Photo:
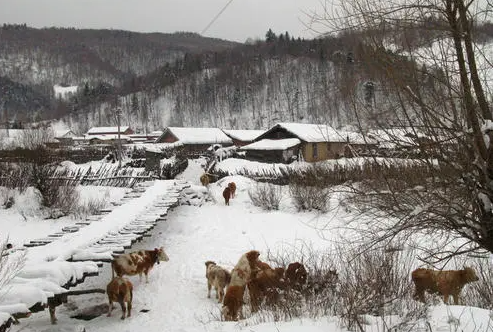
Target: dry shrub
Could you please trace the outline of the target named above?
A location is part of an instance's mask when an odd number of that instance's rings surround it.
[[[261,183],[257,182],[255,186],[248,191],[249,196],[251,200],[254,205],[260,207],[265,210],[278,210],[282,196],[282,187],[278,186],[268,183]]]
[[[290,183],[289,188],[290,193],[294,204],[298,211],[313,210],[317,210],[321,212],[327,212],[328,209],[330,192],[328,188],[321,188],[313,186],[309,186],[304,184],[298,183]]]
[[[57,198],[53,207],[62,211],[65,216],[71,213],[75,212],[78,206],[78,203],[80,196],[75,186],[65,185],[61,185],[63,186],[58,186]]]
[[[347,251],[341,251],[341,260],[348,262],[339,272],[340,279],[339,290],[339,299],[336,306],[336,314],[348,329],[364,331],[365,315],[369,315],[382,317],[394,315],[401,317],[399,325],[403,325],[415,317],[417,305],[411,298],[413,287],[409,277],[412,269],[412,253],[391,249],[369,250],[364,251],[360,248],[354,248]]]
[[[78,205],[76,210],[75,213],[79,218],[84,218],[85,216],[92,215],[100,213],[101,210],[106,207],[108,201],[104,198],[96,198],[92,197],[94,198],[90,198],[86,201]]]

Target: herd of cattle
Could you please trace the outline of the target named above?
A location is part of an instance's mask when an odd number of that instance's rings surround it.
[[[242,319],[242,307],[244,303],[244,296],[247,289],[249,294],[251,312],[258,311],[262,303],[275,304],[280,298],[281,291],[295,290],[299,291],[307,287],[308,273],[304,265],[298,262],[291,263],[286,268],[282,267],[273,268],[268,264],[259,259],[260,253],[254,249],[241,256],[234,268],[230,271],[209,260],[205,262],[207,285],[208,289],[207,296],[211,297],[211,289],[215,288],[216,298],[222,305],[221,313],[224,320],[231,321]],[[112,262],[112,279],[107,286],[107,292],[109,303],[108,317],[110,316],[113,308],[113,302],[118,302],[122,309],[122,319],[131,315],[133,288],[132,283],[122,275],[139,275],[141,281],[144,273],[148,283],[148,274],[155,264],[170,260],[162,247],[151,250],[142,250],[117,256]],[[467,283],[477,281],[478,277],[473,269],[468,266],[461,270],[446,270],[440,271],[422,268],[412,271],[411,278],[415,285],[414,299],[425,303],[425,291],[439,294],[443,297],[444,303],[448,303],[449,297],[453,296],[454,304],[459,304],[459,296],[462,289]],[[333,280],[337,280],[337,272],[330,270]]]
[[[268,264],[259,259],[260,253],[254,249],[241,256],[236,265],[231,272],[210,260],[205,262],[208,294],[210,299],[212,287],[216,293],[216,298],[222,305],[221,313],[224,320],[231,321],[243,318],[242,311],[245,292],[248,288],[251,312],[257,312],[264,301],[268,304],[274,304],[279,301],[281,292],[292,290],[300,291],[305,287],[313,287],[314,285],[307,285],[308,273],[304,265],[298,262],[291,263],[286,268],[282,267],[273,268]],[[169,259],[162,247],[151,250],[142,250],[117,256],[112,262],[112,279],[107,286],[107,292],[109,303],[108,317],[113,310],[113,302],[118,302],[122,309],[122,319],[131,315],[133,290],[133,284],[122,275],[134,275],[138,274],[141,281],[143,272],[148,283],[148,274],[155,264]],[[422,268],[412,271],[411,278],[415,285],[415,292],[413,297],[418,301],[425,302],[425,291],[442,295],[444,302],[448,303],[449,297],[453,296],[454,304],[459,304],[459,296],[462,289],[467,283],[477,281],[478,277],[473,269],[468,266],[461,270],[446,270],[440,271]],[[229,200],[235,197],[236,187],[235,182],[229,182],[223,193],[225,204],[229,206]],[[337,272],[330,270],[328,276],[332,279],[329,284],[333,285],[338,279]],[[206,187],[209,183],[209,178],[207,174],[203,174],[200,178],[201,183]]]

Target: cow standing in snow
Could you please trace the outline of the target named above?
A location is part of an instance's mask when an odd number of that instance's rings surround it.
[[[455,305],[459,305],[459,298],[462,288],[468,283],[479,280],[474,270],[470,267],[466,267],[461,270],[435,270],[423,268],[419,268],[413,271],[411,275],[413,281],[415,285],[415,292],[413,297],[421,302],[425,303],[425,291],[432,293],[437,293],[443,296],[444,303],[448,304],[449,297],[452,296]]]
[[[110,317],[113,309],[113,302],[118,302],[122,309],[122,314],[121,319],[124,320],[127,311],[127,317],[131,316],[132,303],[133,291],[133,285],[127,278],[117,277],[112,279],[110,283],[107,286],[107,293],[109,304],[108,312],[107,316]]]
[[[134,275],[139,274],[140,282],[142,279],[142,273],[144,273],[146,277],[146,283],[148,283],[148,274],[156,262],[158,264],[162,261],[169,261],[169,258],[162,247],[152,250],[141,250],[134,252],[117,256],[111,263],[112,269],[112,277],[116,275],[120,277],[124,275]]]

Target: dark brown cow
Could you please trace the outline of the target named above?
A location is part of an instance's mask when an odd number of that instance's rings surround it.
[[[122,309],[122,314],[121,319],[124,320],[126,311],[128,310],[127,317],[131,316],[132,303],[133,291],[133,285],[128,279],[120,277],[114,277],[111,281],[107,286],[107,294],[109,302],[109,307],[107,316],[110,317],[113,309],[113,302],[118,302]]]
[[[299,290],[306,284],[308,274],[303,264],[298,262],[293,263],[289,264],[286,270],[285,275],[285,281],[287,286],[294,289]]]
[[[415,291],[414,298],[424,303],[425,303],[425,297],[424,292],[437,293],[443,296],[444,304],[448,304],[450,294],[453,298],[455,306],[459,304],[459,299],[460,293],[465,284],[479,280],[474,270],[470,267],[466,267],[461,270],[441,270],[443,271],[422,268],[418,268],[412,272],[411,276],[416,288]]]
[[[228,184],[228,188],[230,189],[231,197],[232,198],[236,197],[235,196],[236,189],[236,185],[235,182],[231,182],[229,183]]]
[[[263,300],[266,299],[267,304],[272,305],[276,303],[279,299],[279,290],[283,288],[283,282],[284,268],[278,268],[274,269],[266,268],[257,272],[248,283],[248,288],[250,297],[251,311],[254,312],[258,311]]]
[[[140,282],[142,279],[142,273],[144,273],[146,277],[146,283],[148,283],[148,274],[156,262],[158,265],[160,261],[168,261],[169,258],[162,247],[151,250],[141,250],[134,252],[117,256],[112,262],[112,277],[116,275],[120,277],[124,275],[134,275],[139,274]]]
[[[223,196],[225,200],[225,205],[229,205],[229,201],[231,196],[231,191],[229,187],[226,187],[223,192]]]

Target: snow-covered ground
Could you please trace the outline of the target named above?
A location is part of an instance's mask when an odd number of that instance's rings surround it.
[[[231,176],[209,185],[208,189],[213,199],[200,206],[179,206],[169,212],[167,220],[158,223],[151,236],[136,244],[131,249],[164,247],[171,260],[158,265],[150,272],[148,284],[139,281],[138,276],[129,278],[134,285],[134,293],[132,317],[120,321],[120,310],[117,306],[112,317],[101,316],[88,321],[77,320],[70,317],[89,307],[107,304],[106,296],[102,294],[69,297],[68,303],[57,308],[58,326],[51,325],[47,311],[34,314],[29,318],[21,320],[19,325],[13,327],[11,331],[75,331],[81,324],[89,331],[170,331],[235,331],[240,330],[262,332],[272,331],[293,332],[345,331],[337,317],[326,316],[316,319],[306,318],[283,322],[265,321],[265,317],[253,316],[239,322],[224,322],[219,320],[220,306],[213,297],[207,299],[207,285],[205,277],[205,260],[213,260],[225,267],[232,268],[243,253],[252,249],[260,251],[262,260],[267,260],[267,252],[302,254],[302,248],[309,247],[316,251],[330,251],[333,243],[343,240],[350,240],[354,233],[340,230],[353,216],[343,209],[331,209],[326,215],[313,212],[297,212],[291,203],[288,195],[284,194],[279,211],[263,211],[251,203],[248,193],[254,182],[241,176]],[[437,305],[431,309],[428,319],[430,331],[491,331],[493,327],[489,311],[471,307]],[[89,278],[75,289],[105,288],[111,277],[110,264],[104,264],[98,277]],[[188,169],[179,177],[190,182],[197,191],[204,190],[199,185],[199,177],[203,171],[198,162],[191,161]],[[230,180],[237,184],[237,195],[226,207],[222,195],[222,190]],[[387,331],[376,318],[368,320],[367,331]],[[29,228],[14,227],[10,232],[12,237],[29,237]],[[137,199],[125,204],[127,210],[139,210]],[[10,219],[13,224],[21,223],[34,224],[34,220],[23,221]],[[428,326],[416,326],[414,331],[429,331]],[[9,210],[0,210],[0,221],[4,216]],[[335,197],[331,205],[338,204]],[[52,231],[47,227],[46,232]]]

